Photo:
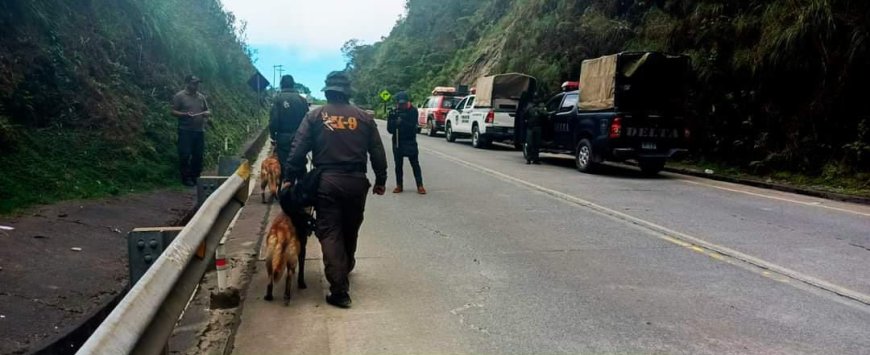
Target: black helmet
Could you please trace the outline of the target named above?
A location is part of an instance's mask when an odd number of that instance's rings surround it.
[[[325,88],[321,91],[335,91],[343,93],[347,95],[351,95],[351,82],[346,72],[342,71],[333,71],[327,75],[325,82]]]

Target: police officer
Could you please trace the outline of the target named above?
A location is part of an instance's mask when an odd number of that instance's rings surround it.
[[[387,176],[387,165],[385,153],[375,121],[369,114],[349,103],[350,81],[345,72],[331,72],[326,79],[325,93],[327,104],[308,113],[297,131],[289,158],[285,181],[297,180],[305,172],[306,154],[312,151],[314,167],[322,171],[315,206],[317,216],[316,233],[322,247],[325,274],[330,284],[330,293],[326,298],[327,303],[342,308],[350,307],[348,274],[355,267],[355,254],[359,230],[362,224],[366,197],[370,184],[366,176],[367,158],[370,159],[375,175],[374,194],[384,195]]]
[[[423,185],[422,174],[418,157],[418,148],[416,139],[418,111],[410,102],[409,96],[405,91],[395,94],[397,106],[388,118],[387,127],[388,132],[392,135],[392,145],[395,165],[395,169],[397,185],[392,193],[399,193],[403,192],[403,167],[404,157],[407,157],[411,165],[414,175],[417,187],[417,192],[422,195],[427,193]]]
[[[174,95],[171,101],[171,114],[178,118],[178,150],[182,183],[187,186],[194,186],[202,171],[204,148],[204,137],[205,127],[211,115],[205,96],[197,90],[201,81],[197,76],[189,75],[185,78],[186,88]]]
[[[294,78],[290,75],[286,75],[281,78],[280,86],[282,91],[275,97],[270,113],[270,131],[272,139],[275,143],[278,157],[283,172],[286,168],[286,162],[288,158],[293,140],[297,130],[308,111],[308,105],[307,100],[300,95],[295,88],[295,83]]]
[[[523,116],[524,116],[526,127],[526,158],[527,164],[540,164],[539,156],[539,152],[541,141],[542,126],[547,114],[543,102],[535,105],[530,102],[527,107]]]

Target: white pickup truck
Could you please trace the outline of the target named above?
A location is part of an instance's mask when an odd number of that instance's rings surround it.
[[[474,148],[485,148],[495,141],[512,142],[519,147],[518,135],[525,132],[517,132],[515,119],[521,98],[534,92],[537,79],[524,74],[511,73],[483,77],[478,80],[475,89],[477,94],[468,96],[461,101],[448,113],[445,123],[446,141],[453,142],[459,137],[471,137]]]

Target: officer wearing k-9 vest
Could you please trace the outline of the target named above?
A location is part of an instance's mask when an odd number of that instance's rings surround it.
[[[286,75],[282,77],[280,82],[281,92],[277,94],[273,102],[270,113],[270,135],[275,144],[277,155],[283,171],[287,168],[286,164],[291,148],[292,143],[297,130],[308,111],[308,105],[307,100],[300,95],[295,88],[295,79],[290,75]]]
[[[355,254],[359,232],[362,223],[367,193],[371,185],[366,175],[368,159],[375,173],[374,194],[384,195],[387,176],[387,164],[385,152],[375,121],[368,113],[349,103],[351,82],[345,72],[332,72],[327,76],[324,91],[328,103],[309,112],[302,122],[295,136],[289,158],[285,181],[295,181],[305,173],[307,152],[313,152],[313,164],[321,173],[321,178],[317,189],[315,207],[317,216],[316,233],[322,247],[324,270],[330,286],[330,293],[326,298],[327,303],[345,309],[351,305],[348,275],[355,267]]]

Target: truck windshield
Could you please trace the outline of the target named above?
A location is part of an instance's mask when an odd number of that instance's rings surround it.
[[[461,99],[462,98],[454,97],[444,97],[441,103],[441,108],[453,108]]]

